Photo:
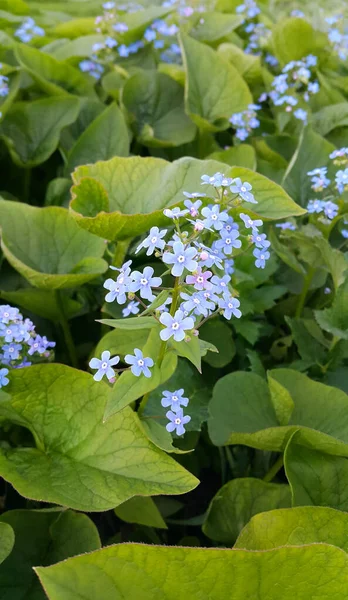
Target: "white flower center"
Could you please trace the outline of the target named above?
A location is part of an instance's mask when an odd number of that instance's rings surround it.
[[[175,420],[175,424],[178,425],[182,424],[181,423],[181,419],[177,417]]]
[[[178,397],[175,395],[172,396],[172,401],[174,402],[178,401]]]
[[[247,191],[245,186],[241,186],[241,190],[242,192],[246,192]]]
[[[143,365],[144,367],[144,360],[140,359],[138,361],[138,366],[142,367]]]
[[[227,245],[231,244],[231,239],[230,238],[226,238],[225,242]]]
[[[228,303],[228,308],[232,309],[233,308],[233,304],[232,303]]]
[[[226,287],[226,283],[222,281],[220,283],[221,287]]]
[[[183,255],[179,255],[178,257],[178,261],[179,263],[183,263],[185,260],[185,256]]]
[[[7,318],[9,317],[9,313],[8,312],[4,312],[4,317]]]
[[[171,328],[172,326],[172,330],[178,330],[179,328],[179,323],[177,322],[173,322]]]
[[[211,220],[216,220],[217,219],[217,215],[215,214],[213,214],[211,218],[213,219]]]
[[[12,335],[10,334],[12,333],[10,329],[6,330],[6,332],[8,335]]]
[[[10,347],[9,350],[10,353],[13,353],[14,352],[14,348],[12,347]]]
[[[261,253],[260,257],[263,261],[264,259],[264,255],[262,254]]]
[[[198,276],[197,278],[197,282],[199,283],[203,283],[204,282],[204,278],[202,276]]]
[[[157,237],[155,236],[151,238],[151,243],[154,244],[156,243],[157,239]]]
[[[108,367],[108,363],[105,361],[104,361],[101,366],[102,366],[102,369],[106,369]]]
[[[140,281],[141,285],[145,286],[146,285],[148,284],[148,280],[146,278],[142,278]]]
[[[122,275],[121,274],[118,278],[118,282],[119,284],[123,284],[124,282],[124,276]]]

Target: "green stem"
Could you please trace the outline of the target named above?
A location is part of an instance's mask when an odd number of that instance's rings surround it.
[[[269,470],[262,480],[265,482],[271,482],[283,466],[284,462],[283,461],[283,455],[280,455],[277,460]]]
[[[298,301],[295,313],[295,317],[297,318],[301,317],[302,313],[310,286],[315,272],[315,269],[312,267],[310,267],[306,276],[305,275],[302,291],[298,299]]]
[[[59,322],[62,328],[66,347],[67,349],[70,361],[73,367],[78,368],[78,362],[76,350],[72,336],[69,324],[65,314],[64,309],[62,294],[61,290],[56,290],[56,299],[59,312]]]
[[[112,261],[112,266],[119,267],[121,267],[124,262],[130,243],[132,238],[128,238],[130,239],[122,240],[117,242],[116,247]]]

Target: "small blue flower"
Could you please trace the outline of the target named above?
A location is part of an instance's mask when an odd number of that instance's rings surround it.
[[[183,416],[183,409],[178,409],[176,413],[169,411],[166,413],[166,417],[171,421],[166,425],[166,429],[168,432],[172,432],[175,430],[177,435],[184,435],[185,431],[184,425],[188,423],[192,418],[189,416]]]
[[[105,296],[105,301],[110,303],[116,300],[119,305],[126,303],[127,298],[126,294],[127,294],[129,290],[130,278],[124,278],[124,276],[121,276],[121,280],[123,280],[123,284],[118,281],[120,275],[115,282],[112,278],[108,278],[102,286],[110,292]]]
[[[8,385],[9,381],[9,380],[7,377],[9,370],[6,368],[1,368],[0,371],[0,389],[5,386]]]
[[[178,207],[176,207],[172,209],[164,209],[163,214],[167,217],[173,219],[177,219],[184,216],[189,213],[189,211],[185,209],[182,210]]]
[[[2,346],[2,349],[4,356],[5,359],[14,360],[18,359],[20,355],[20,353],[22,349],[22,344],[13,343],[11,344],[6,344]]]
[[[126,307],[122,309],[122,316],[125,318],[132,314],[134,315],[139,313],[139,303],[135,301],[131,301]]]
[[[46,336],[44,336],[36,335],[35,337],[31,337],[28,341],[28,346],[29,344],[30,348],[27,353],[32,356],[35,352],[39,354],[43,354],[51,347],[55,347],[55,342],[52,342],[48,341]]]
[[[321,168],[317,168],[311,171],[307,172],[307,175],[311,177],[312,187],[313,191],[321,191],[329,186],[331,180],[326,177],[327,170],[326,166]]]
[[[115,39],[111,37],[107,37],[104,42],[106,47],[110,49],[111,49],[117,46],[118,44],[118,43]]]
[[[216,248],[221,249],[227,255],[231,254],[234,248],[240,248],[242,244],[239,238],[239,230],[233,230],[229,232],[223,229],[220,233],[221,239],[216,241]]]
[[[258,268],[264,269],[266,264],[266,261],[270,258],[270,254],[267,250],[255,248],[253,252],[254,257],[256,258],[255,265]]]
[[[264,248],[268,248],[271,244],[269,240],[267,240],[266,234],[262,233],[263,234],[257,233],[253,233],[252,237],[252,241],[256,246],[256,247],[261,249]]]
[[[231,279],[229,275],[225,275],[221,278],[217,277],[219,276],[214,275],[211,280],[212,284],[213,284],[214,288],[213,288],[216,293],[221,294],[227,292],[229,288],[229,283]]]
[[[202,184],[203,185],[211,185],[214,187],[220,187],[223,185],[223,181],[226,179],[224,175],[222,173],[218,172],[213,175],[214,176],[205,175],[201,176]],[[229,185],[228,182],[227,185]]]
[[[307,206],[307,210],[309,214],[320,213],[323,211],[323,207],[324,203],[322,200],[315,199],[309,201]]]
[[[208,299],[210,298],[206,298],[204,292],[200,291],[190,295],[184,292],[181,293],[181,297],[184,301],[179,309],[182,310],[186,313],[192,313],[196,315],[202,315],[206,317],[210,311],[214,310],[215,304]]]
[[[124,33],[128,31],[128,26],[124,23],[117,23],[112,26],[112,28],[118,33]]]
[[[223,227],[224,223],[229,219],[229,214],[225,211],[220,211],[219,205],[210,205],[203,208],[201,212],[204,218],[203,223],[206,228],[212,228],[216,230],[216,231],[220,231]]]
[[[262,226],[263,225],[263,221],[261,219],[257,219],[253,220],[249,215],[242,213],[240,213],[240,217],[243,221],[246,228],[251,228],[253,232],[258,232],[258,228]]]
[[[223,312],[223,316],[228,320],[232,319],[232,315],[236,317],[236,318],[240,318],[242,315],[241,311],[239,310],[240,302],[237,298],[232,297],[228,292],[224,292],[222,299],[219,299],[219,307]]]
[[[233,180],[233,185],[230,186],[230,190],[233,194],[237,194],[245,201],[251,203],[256,204],[257,202],[254,197],[254,196],[250,191],[252,188],[251,184],[247,182],[242,183],[241,178],[237,178]]]
[[[199,212],[199,208],[200,208],[202,204],[202,200],[197,200],[193,202],[189,199],[188,199],[184,201],[184,204],[189,211],[189,212],[192,218],[198,216]]]
[[[282,230],[292,230],[292,231],[296,230],[296,225],[290,222],[282,222],[284,223],[279,223],[275,225],[278,228]]]
[[[312,82],[309,82],[308,85],[308,92],[312,93],[310,94],[315,94],[319,92],[320,88],[319,83],[316,81]]]
[[[127,58],[129,56],[130,52],[129,48],[124,44],[121,44],[118,48],[118,52],[119,56],[123,58]]]
[[[18,325],[15,323],[11,323],[6,326],[3,324],[1,324],[0,329],[0,334],[3,338],[5,342],[10,343],[14,341],[15,341],[17,332],[18,330]],[[19,342],[22,340],[16,340]]]
[[[14,321],[18,319],[19,319],[20,314],[18,308],[12,307],[9,305],[1,305],[0,308],[0,322],[6,324],[10,323],[10,321]]]
[[[131,365],[131,371],[137,378],[143,373],[146,378],[151,378],[151,372],[149,368],[153,367],[154,363],[153,359],[149,357],[144,357],[142,351],[136,347],[134,350],[134,355],[127,354],[125,357],[125,362]]]
[[[97,369],[97,371],[92,378],[96,381],[101,381],[101,380],[105,374],[109,381],[115,378],[115,372],[112,367],[118,364],[120,359],[118,355],[110,359],[111,355],[109,351],[104,351],[101,356],[101,360],[95,357],[91,359],[89,363],[89,367],[94,370]]]
[[[144,37],[147,42],[151,42],[155,40],[157,35],[155,31],[151,29],[147,29],[144,34]]]
[[[223,269],[223,262],[225,258],[224,254],[216,247],[216,243],[215,242],[211,248],[210,248],[202,244],[200,246],[199,262],[204,266],[209,268],[215,265],[219,269]]]
[[[185,317],[184,311],[178,310],[175,313],[174,317],[168,313],[161,313],[160,320],[161,324],[166,327],[160,331],[160,336],[163,341],[167,341],[170,337],[174,337],[174,340],[178,342],[184,340],[185,336],[185,331],[193,329],[194,325],[194,320],[190,317]]]
[[[104,10],[113,10],[111,9],[115,8],[115,2],[113,1],[107,1],[109,2],[105,2],[102,6]]]
[[[146,255],[148,256],[152,255],[156,248],[163,250],[165,246],[165,242],[162,238],[166,235],[167,231],[166,229],[160,231],[158,227],[156,226],[151,228],[149,234],[138,246],[135,252],[136,254],[143,248],[147,248]]]
[[[344,169],[346,170],[340,170],[337,172],[335,177],[336,187],[340,194],[344,192],[348,185],[348,168]]]
[[[147,300],[152,301],[155,297],[152,291],[152,287],[158,288],[162,283],[162,279],[159,277],[153,277],[154,271],[152,267],[146,266],[142,274],[140,271],[134,271],[132,274],[133,281],[129,286],[129,290],[132,292],[136,292],[140,289],[140,297]]]
[[[339,206],[335,203],[330,201],[328,201],[324,203],[324,213],[327,218],[331,220],[337,216],[339,210]]]
[[[293,114],[294,114],[295,118],[304,122],[305,124],[307,121],[308,113],[304,109],[298,108],[300,109],[295,110]]]
[[[198,264],[196,260],[194,260],[197,254],[196,248],[190,247],[185,248],[184,244],[180,241],[176,241],[173,245],[173,253],[167,252],[163,253],[163,262],[166,264],[173,265],[171,272],[175,277],[181,276],[185,268],[186,269],[191,272],[196,271]]]
[[[308,68],[309,67],[313,67],[317,65],[318,60],[316,56],[309,54],[304,60]]]
[[[161,405],[166,408],[170,407],[172,411],[176,413],[182,406],[188,407],[189,399],[183,396],[184,392],[183,388],[171,392],[166,390],[162,392]]]

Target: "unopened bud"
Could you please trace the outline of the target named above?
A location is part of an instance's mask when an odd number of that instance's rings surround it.
[[[128,292],[128,299],[130,300],[134,300],[135,296],[136,295],[132,292]]]
[[[191,337],[190,336],[186,336],[184,340],[186,343],[190,342],[191,341]]]
[[[207,260],[209,257],[209,253],[205,250],[200,253],[200,259],[203,261]]]
[[[192,334],[196,337],[200,336],[199,335],[199,331],[196,329],[195,328],[192,332]]]

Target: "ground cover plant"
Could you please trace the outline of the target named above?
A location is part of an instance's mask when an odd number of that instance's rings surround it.
[[[0,596],[14,600],[176,599],[343,600],[348,597],[348,45],[347,10],[343,2],[319,4],[246,0],[125,2],[86,0],[0,0],[0,134],[1,174],[0,223],[0,478]]]

